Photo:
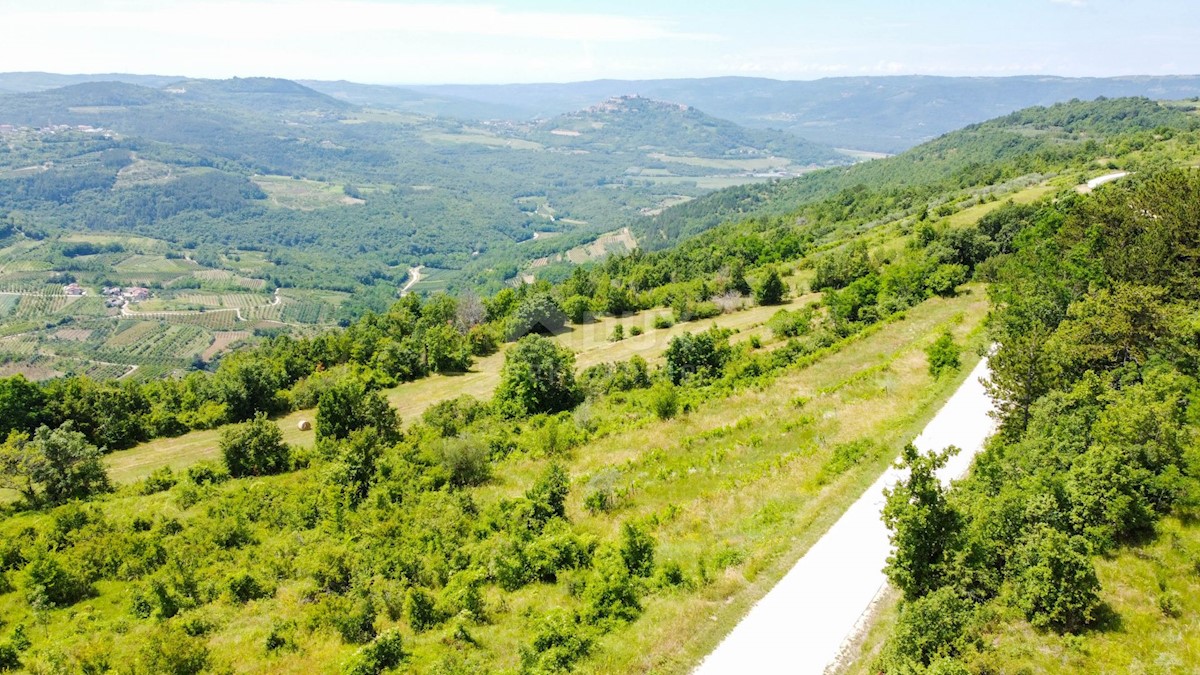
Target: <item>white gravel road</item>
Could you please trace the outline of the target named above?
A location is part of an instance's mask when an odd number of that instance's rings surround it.
[[[700,675],[789,673],[794,674],[819,674],[838,661],[841,652],[863,629],[870,609],[887,582],[882,570],[890,553],[889,534],[881,519],[884,488],[894,484],[902,473],[891,467],[871,486],[748,614],[694,672]],[[994,407],[981,381],[988,376],[987,361],[983,359],[914,442],[921,451],[938,450],[953,444],[962,450],[938,473],[943,482],[964,475],[987,437],[994,431],[995,422],[988,414]]]

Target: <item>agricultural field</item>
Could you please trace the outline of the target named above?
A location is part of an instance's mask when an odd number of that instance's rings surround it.
[[[321,208],[362,204],[364,200],[348,196],[344,191],[343,186],[312,180],[295,178],[288,176],[262,175],[253,177],[252,181],[267,194],[270,203],[273,207],[306,211]]]

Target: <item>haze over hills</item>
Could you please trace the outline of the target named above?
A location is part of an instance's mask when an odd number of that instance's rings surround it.
[[[378,85],[339,81],[304,80],[299,83],[348,103],[474,120],[496,119],[525,120],[550,117],[583,109],[614,96],[636,95],[687,105],[747,127],[784,129],[806,139],[838,147],[894,153],[955,129],[1034,105],[1046,105],[1073,99],[1089,100],[1098,97],[1144,96],[1155,99],[1180,99],[1200,96],[1200,75],[1087,78],[1039,76],[987,77],[894,76],[844,77],[792,81],[745,77],[644,80],[600,80],[583,82],[497,85]],[[163,76],[125,75],[59,75],[43,73],[0,73],[0,91],[34,91],[86,81],[113,80],[160,87],[182,79]]]

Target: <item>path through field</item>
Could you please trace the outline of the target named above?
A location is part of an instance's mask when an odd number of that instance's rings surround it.
[[[882,571],[890,551],[889,534],[881,519],[884,488],[895,484],[903,473],[891,467],[871,486],[748,614],[700,665],[696,674],[756,673],[820,674],[838,662],[843,650],[864,628],[876,599],[886,587],[886,578]],[[980,380],[988,376],[987,362],[984,358],[914,442],[921,451],[939,450],[951,444],[962,449],[938,474],[944,483],[965,474],[973,458],[994,429],[994,420],[987,414],[994,408]]]

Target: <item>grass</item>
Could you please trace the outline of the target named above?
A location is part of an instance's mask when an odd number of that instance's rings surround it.
[[[695,663],[825,530],[891,460],[895,448],[916,433],[958,383],[952,378],[930,379],[922,348],[947,325],[963,340],[981,323],[987,305],[979,288],[957,298],[932,300],[808,363],[789,370],[769,384],[699,403],[681,418],[665,421],[643,417],[564,456],[573,482],[567,513],[579,528],[611,541],[623,521],[652,518],[658,561],[680,561],[690,578],[698,578],[701,560],[710,580],[693,590],[660,591],[645,598],[645,615],[601,639],[581,672],[682,672]],[[274,598],[239,606],[220,601],[201,610],[216,626],[205,641],[222,664],[236,659],[237,669],[258,672],[332,672],[355,649],[320,631],[305,638],[302,652],[268,657],[261,648],[272,623],[306,617],[304,581],[285,581]],[[99,595],[37,627],[37,642],[74,651],[85,638],[75,633],[89,624],[105,652],[119,659],[150,639],[153,623],[128,620],[130,582],[105,581],[98,584]],[[479,646],[474,653],[497,669],[516,667],[520,645],[528,644],[530,618],[553,606],[574,607],[566,584],[533,584],[508,595],[487,587],[489,623],[469,626]],[[523,492],[550,460],[518,452],[495,466],[495,480],[469,492],[482,509],[501,498]],[[581,505],[591,475],[616,470],[620,486],[629,489],[630,501],[614,514],[591,515]],[[169,493],[142,497],[123,492],[98,504],[105,510],[188,519],[197,515],[180,509]],[[487,384],[468,375],[427,379],[398,389],[409,406],[428,405],[425,395],[454,394]],[[825,484],[816,479],[838,443],[866,436],[880,440],[876,450]],[[447,649],[444,629],[417,634],[402,626],[412,672],[425,672]],[[215,445],[216,430],[172,440],[176,467],[186,466],[188,449],[202,455]],[[35,623],[19,593],[0,597],[0,610],[10,622]],[[115,478],[139,473],[134,453],[119,453],[109,458]],[[263,553],[312,544],[289,535],[264,541]],[[289,443],[312,435],[295,428],[300,412],[281,420]],[[245,482],[251,490],[262,484],[294,485],[299,473]],[[493,370],[504,358],[496,354],[480,367]],[[142,452],[141,460],[161,461],[160,453]],[[114,466],[118,454],[126,463]]]
[[[739,171],[760,171],[785,168],[793,164],[789,159],[777,157],[770,157],[747,159],[736,159],[674,156],[661,153],[653,153],[648,156],[659,161],[716,169]]]
[[[344,193],[343,186],[325,182],[274,175],[261,175],[252,179],[268,196],[268,200],[271,205],[280,208],[307,211],[325,207],[361,204],[363,200],[349,197]]]

